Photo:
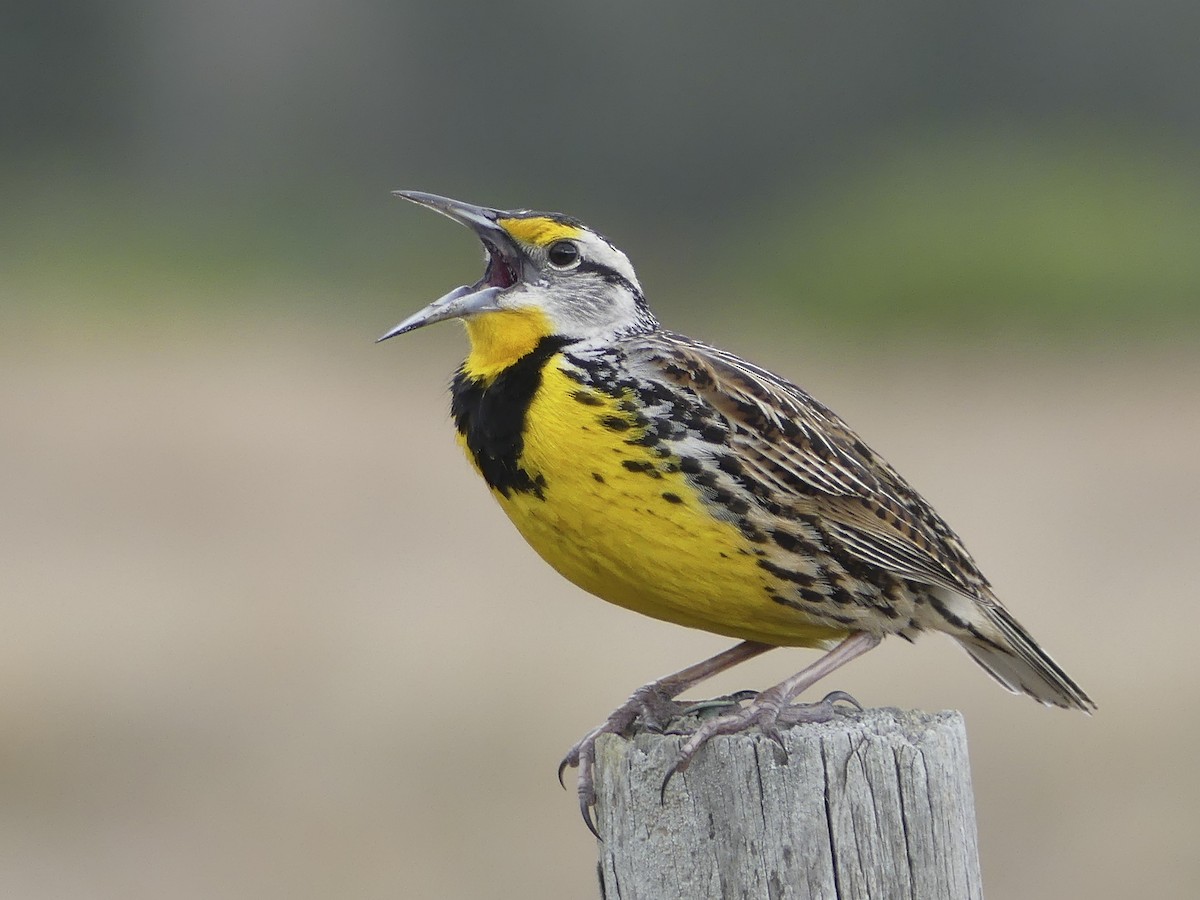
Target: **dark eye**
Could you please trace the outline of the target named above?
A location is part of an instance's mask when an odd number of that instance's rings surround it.
[[[547,258],[551,265],[560,269],[571,268],[580,261],[580,255],[578,247],[572,241],[562,240],[551,244],[547,250]]]

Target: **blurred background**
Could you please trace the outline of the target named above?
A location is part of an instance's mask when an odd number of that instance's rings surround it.
[[[454,448],[444,387],[465,346],[451,325],[375,347],[372,338],[449,288],[478,278],[481,253],[465,229],[389,198],[391,188],[424,189],[488,205],[562,210],[583,218],[628,251],[662,320],[772,366],[832,405],[920,489],[963,536],[1009,606],[1101,706],[1091,720],[1004,694],[944,637],[884,646],[838,675],[837,685],[873,705],[962,709],[969,726],[986,889],[991,898],[1200,894],[1200,786],[1192,773],[1200,722],[1195,513],[1200,501],[1200,6],[1184,2],[952,4],[498,3],[64,1],[0,6],[0,896],[11,897],[595,897],[594,845],[553,773],[562,752],[640,683],[716,652],[729,642],[611,609],[559,579],[522,544]],[[769,654],[712,684],[712,692],[773,684],[813,658],[791,650]]]

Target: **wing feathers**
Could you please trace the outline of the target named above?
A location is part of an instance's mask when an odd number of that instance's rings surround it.
[[[1038,645],[1002,605],[957,536],[920,495],[837,416],[798,387],[734,355],[669,332],[658,331],[644,336],[638,351],[646,374],[689,391],[726,419],[720,431],[727,455],[721,462],[723,472],[734,472],[768,517],[817,521],[825,539],[859,560],[907,581],[929,586],[921,600],[928,624],[953,634],[984,669],[1008,689],[1025,692],[1044,703],[1087,710],[1095,708],[1091,700]],[[729,457],[736,458],[737,470],[729,469]]]
[[[655,336],[673,364],[667,368],[676,384],[687,387],[726,417],[730,426],[729,444],[752,475],[777,492],[782,505],[795,504],[820,515],[847,550],[865,561],[915,581],[941,586],[978,598],[991,597],[986,580],[949,527],[888,463],[871,450],[839,417],[795,385],[732,354],[668,332],[656,332]]]

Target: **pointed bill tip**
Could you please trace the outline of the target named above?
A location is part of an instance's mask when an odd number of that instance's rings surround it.
[[[404,333],[405,329],[398,325],[374,340],[376,344],[377,344]]]
[[[476,209],[471,205],[443,196],[421,191],[409,190],[392,190],[392,196],[443,212],[462,207]]]
[[[497,309],[496,298],[502,293],[501,289],[494,287],[480,287],[476,285],[458,287],[401,322],[376,340],[377,343],[433,323],[455,318],[465,318],[480,312],[493,311]]]
[[[446,214],[451,209],[459,204],[452,199],[425,192],[409,190],[393,190],[390,194],[394,197],[412,202],[418,205]]]
[[[500,230],[494,222],[500,213],[496,210],[467,203],[431,193],[411,190],[394,190],[391,194],[442,214],[481,233],[487,232],[494,233]]]

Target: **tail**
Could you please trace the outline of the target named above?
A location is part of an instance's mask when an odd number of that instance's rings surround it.
[[[983,616],[972,616],[981,621],[966,634],[954,634],[973,659],[1000,684],[1014,693],[1024,693],[1044,704],[1069,709],[1078,709],[1089,713],[1097,708],[1092,700],[1034,640],[1009,612],[997,602],[983,603],[977,601],[971,605]]]
[[[1006,609],[1000,606],[988,607],[988,617],[997,628],[1001,636],[1000,640],[971,638],[959,639],[971,657],[1002,685],[1014,693],[1024,693],[1044,704],[1090,712],[1096,709],[1096,704],[1033,639]]]

